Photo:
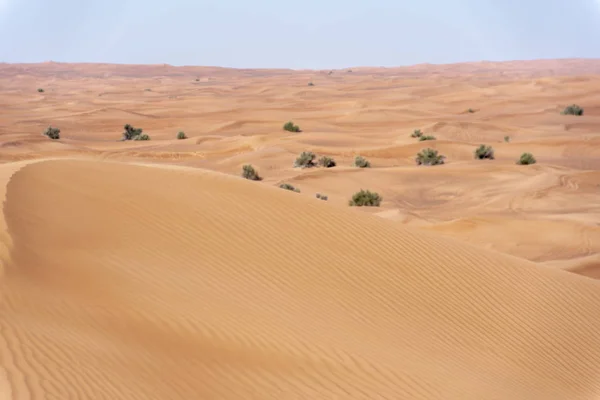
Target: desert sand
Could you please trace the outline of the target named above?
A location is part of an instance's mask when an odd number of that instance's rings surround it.
[[[600,145],[600,60],[542,60],[385,68],[363,67],[332,71],[238,70],[226,68],[45,63],[24,65],[0,64],[0,195],[4,200],[0,223],[0,399],[600,399]],[[294,159],[304,150],[333,157],[337,167],[293,168]],[[348,207],[348,199],[361,188],[376,191],[384,198],[380,207]],[[447,157],[445,165],[416,166],[415,154],[429,146]],[[144,129],[151,141],[119,141],[125,123]],[[481,143],[494,147],[495,160],[474,160],[473,152]],[[252,181],[240,177],[243,164],[252,164],[264,180]],[[560,115],[562,108],[575,102],[586,110],[583,116]],[[62,130],[59,141],[41,135],[49,124]],[[516,165],[523,151],[535,155],[536,165]],[[351,167],[356,154],[369,159],[372,168]],[[438,140],[421,142],[410,136],[416,128]],[[302,127],[299,133],[284,132],[282,125],[290,120]],[[301,193],[279,189],[281,182],[293,184]],[[316,192],[328,195],[327,202],[315,198]],[[177,132],[184,131],[189,138],[177,141]]]

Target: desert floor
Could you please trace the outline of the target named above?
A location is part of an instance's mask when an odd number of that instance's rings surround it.
[[[600,172],[600,60],[551,60],[527,62],[426,65],[394,69],[368,68],[328,71],[236,70],[217,68],[48,63],[24,65],[0,64],[0,196],[5,199],[0,224],[0,399],[596,399],[600,397]],[[294,168],[294,159],[305,150],[335,158],[334,168]],[[349,198],[360,189],[375,191],[384,197],[380,207],[348,207]],[[447,157],[444,165],[416,166],[415,155],[429,146]],[[151,141],[120,141],[125,123],[144,129]],[[482,143],[494,147],[495,160],[474,160],[473,151]],[[252,181],[240,177],[243,164],[252,164],[264,180]],[[560,115],[573,102],[585,108],[584,116]],[[61,138],[53,141],[41,134],[48,125],[61,129]],[[535,165],[515,164],[524,151],[538,159]],[[369,159],[371,169],[351,166],[356,154]],[[410,136],[416,128],[438,139],[422,142]],[[302,128],[297,134],[282,130],[282,124],[291,120]],[[279,189],[281,182],[293,184],[301,193]],[[316,192],[329,196],[327,202],[315,198]],[[184,131],[188,139],[176,140],[177,132]]]

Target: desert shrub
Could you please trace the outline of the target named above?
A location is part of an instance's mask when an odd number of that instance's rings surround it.
[[[284,183],[279,186],[280,188],[292,191],[299,193],[300,193],[300,190],[292,185],[288,183]]]
[[[356,156],[354,161],[353,166],[361,168],[370,168],[371,166],[370,162],[361,156]]]
[[[146,141],[150,140],[150,136],[147,134],[142,134],[135,136],[133,140],[136,141]]]
[[[419,137],[419,141],[425,141],[432,140],[436,140],[436,137],[432,135],[424,135],[426,136],[421,136]]]
[[[124,140],[133,140],[137,137],[141,135],[142,135],[143,129],[139,128],[135,128],[131,125],[127,123],[124,127],[124,132],[122,133],[123,139]]]
[[[491,146],[487,146],[482,144],[474,151],[474,158],[482,160],[483,159],[489,159],[493,160],[494,158],[494,151],[492,147]]]
[[[568,106],[560,113],[564,115],[569,115],[582,116],[584,112],[583,108],[575,104],[573,104]]]
[[[187,139],[187,137],[185,133],[186,132],[181,131],[179,133],[178,131],[177,138],[178,140],[182,140]]]
[[[55,140],[60,139],[60,129],[58,128],[54,128],[50,126],[43,131],[43,135],[48,137],[51,139]]]
[[[288,121],[290,122],[285,123],[283,127],[284,130],[291,132],[299,132],[301,131],[299,126],[294,124],[292,121]]]
[[[510,142],[510,136],[506,136],[505,135],[504,140],[506,143]]]
[[[336,167],[336,163],[334,159],[330,157],[326,156],[322,156],[318,161],[318,165],[319,165],[326,168]]]
[[[40,93],[44,93],[45,90],[43,88],[39,88],[36,90]]]
[[[316,157],[316,155],[312,152],[307,152],[305,151],[300,154],[297,158],[294,163],[294,167],[307,168],[315,166],[315,162],[314,161]]]
[[[326,201],[328,200],[328,196],[327,195],[319,194],[321,193],[316,193],[316,198],[319,199]]]
[[[308,86],[312,86],[311,87],[316,85],[312,82],[310,82],[309,81]]]
[[[378,193],[372,192],[368,190],[361,190],[355,193],[349,203],[350,206],[370,206],[379,207],[382,200],[382,198]]]
[[[474,112],[476,111],[471,108],[470,108],[466,111],[469,113],[476,113]]]
[[[438,154],[438,151],[430,148],[426,148],[417,154],[415,161],[417,165],[439,165],[444,164],[445,156]]]
[[[257,181],[261,180],[262,179],[258,174],[252,165],[244,165],[242,169],[242,177],[246,179]]]
[[[411,137],[416,138],[420,138],[423,134],[421,130],[419,129],[415,129],[411,135]]]
[[[523,153],[517,162],[517,164],[522,165],[526,165],[535,164],[536,162],[536,160],[534,156],[530,153]]]

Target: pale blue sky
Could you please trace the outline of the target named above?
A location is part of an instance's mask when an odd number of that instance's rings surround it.
[[[339,68],[355,66],[397,66],[421,63],[444,63],[465,61],[584,57],[600,59],[600,0],[251,0],[0,0],[0,62],[35,62],[46,61],[132,63],[166,63],[174,65],[204,65],[234,67],[303,68]]]

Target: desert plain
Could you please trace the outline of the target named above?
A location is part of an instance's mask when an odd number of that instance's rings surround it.
[[[427,65],[397,68],[360,67],[328,71],[238,69],[152,65],[67,64],[0,64],[0,272],[0,399],[600,399],[600,202],[600,60],[572,59]],[[336,167],[295,168],[294,161],[303,150],[334,158]],[[349,207],[348,200],[361,189],[377,192],[383,199],[379,207]],[[417,166],[414,156],[424,148],[433,148],[446,157],[444,165]],[[120,141],[125,123],[144,130],[150,141]],[[493,146],[494,159],[476,160],[473,153],[480,144]],[[253,165],[263,180],[242,179],[242,165]],[[583,107],[583,116],[560,114],[571,103]],[[49,126],[60,128],[60,139],[53,140],[41,134]],[[525,151],[534,155],[536,164],[520,165],[516,162]],[[370,169],[351,165],[357,154],[371,162]],[[436,139],[423,142],[411,136],[416,128]],[[282,126],[292,120],[302,131],[288,133]],[[295,186],[299,192],[280,189],[283,182]]]

